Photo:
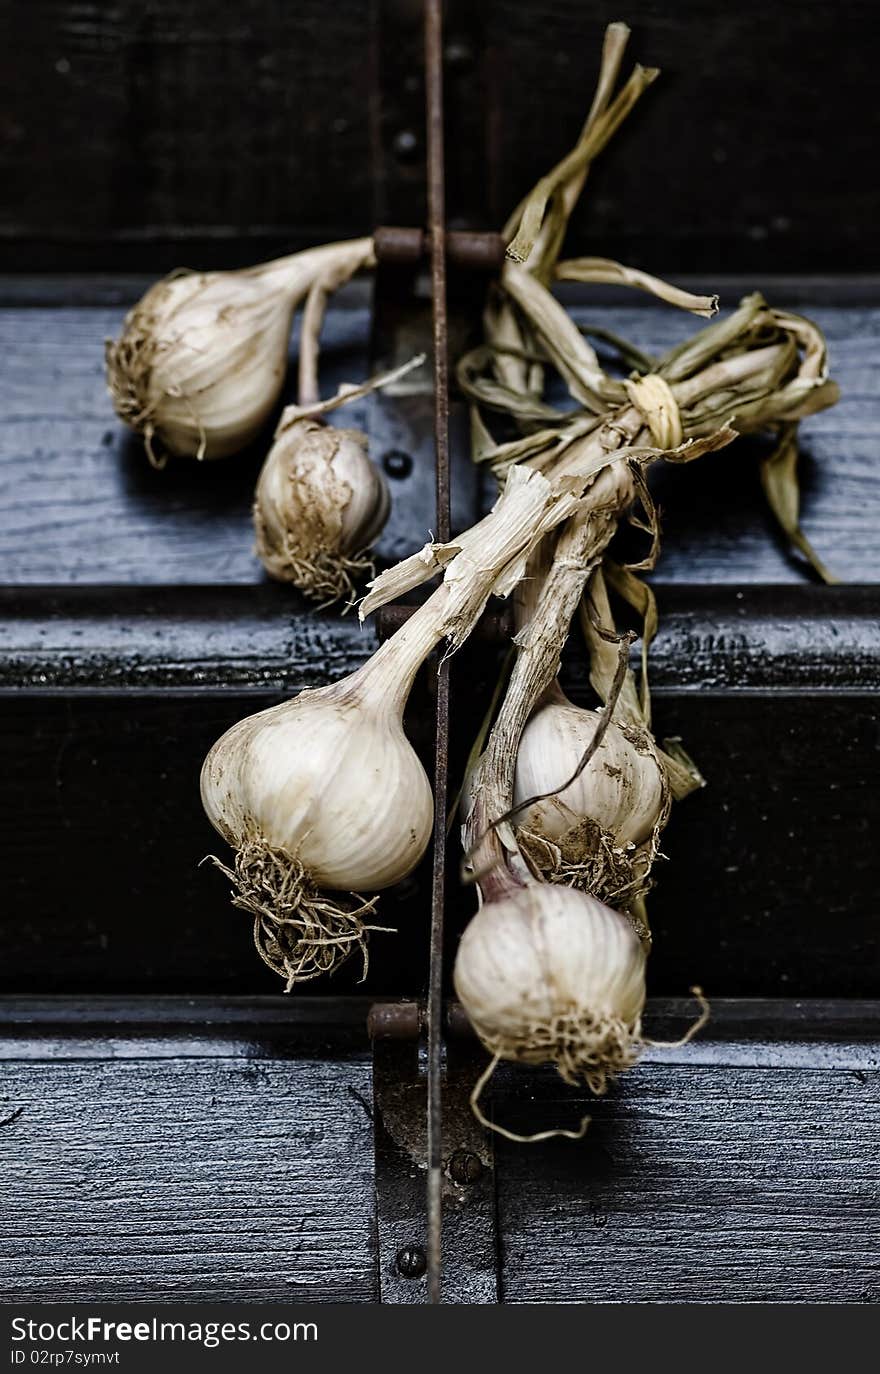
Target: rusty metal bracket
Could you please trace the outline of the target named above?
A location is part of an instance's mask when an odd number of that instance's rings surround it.
[[[503,265],[506,243],[500,234],[488,232],[447,230],[445,234],[446,254],[450,268],[493,273]],[[377,262],[403,266],[418,264],[432,256],[432,231],[428,229],[393,226],[380,226],[374,230],[373,240]]]

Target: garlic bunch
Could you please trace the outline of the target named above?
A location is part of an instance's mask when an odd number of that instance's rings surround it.
[[[508,883],[500,895],[490,897],[471,920],[461,939],[454,967],[454,990],[483,1044],[495,1057],[533,1064],[552,1062],[567,1084],[585,1081],[595,1093],[603,1094],[610,1078],[634,1064],[641,1045],[641,1016],[645,999],[645,952],[629,920],[582,891],[532,881],[521,888]]]
[[[286,371],[289,338],[293,313],[315,282],[344,268],[347,275],[374,262],[372,240],[364,239],[313,249],[242,271],[176,273],[153,286],[126,317],[121,337],[105,346],[108,383],[118,416],[144,436],[148,455],[155,466],[163,466],[167,455],[216,459],[239,451],[256,437],[279,398]]]
[[[534,865],[551,880],[574,883],[606,901],[627,904],[644,891],[670,805],[670,789],[651,732],[614,717],[608,723],[595,754],[567,787],[555,790],[574,775],[599,726],[599,714],[574,706],[555,683],[524,729],[517,755],[513,805],[520,806],[531,797],[541,797],[516,815],[518,841]]]
[[[513,471],[498,502],[493,527],[475,558],[463,553],[452,559],[438,588],[356,673],[332,686],[310,692],[235,724],[211,749],[201,774],[202,801],[211,823],[237,852],[234,869],[223,868],[236,887],[235,904],[253,914],[256,945],[263,959],[286,979],[287,986],[330,970],[356,948],[366,954],[364,918],[374,904],[360,898],[354,906],[329,894],[390,886],[408,874],[424,853],[432,829],[433,803],[424,770],[403,732],[403,711],[418,669],[444,638],[455,648],[470,634],[500,576],[511,566],[520,569],[523,552],[535,537],[571,510],[571,487],[558,490],[537,472]]]
[[[353,577],[373,566],[363,555],[383,528],[391,505],[388,489],[381,471],[369,460],[367,438],[361,431],[332,428],[316,420],[302,418],[280,426],[257,483],[253,513],[257,553],[272,578],[293,583],[310,598],[326,603],[354,592]]]

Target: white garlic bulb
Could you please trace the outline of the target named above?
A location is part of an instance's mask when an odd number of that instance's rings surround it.
[[[515,820],[521,845],[544,876],[577,884],[605,900],[628,904],[644,891],[670,804],[667,779],[649,731],[612,718],[595,754],[573,782],[558,793],[553,790],[573,775],[599,724],[599,714],[576,707],[556,688],[526,724],[517,753],[513,804],[520,805],[530,797],[553,793],[519,812]]]
[[[553,1062],[566,1083],[586,1082],[595,1093],[605,1092],[609,1078],[634,1064],[641,1046],[641,1018],[645,997],[645,952],[629,920],[587,894],[569,887],[534,882],[486,902],[471,920],[462,937],[454,966],[455,991],[476,1033],[490,1052],[501,1058],[533,1064]]]
[[[155,466],[163,466],[167,454],[217,459],[239,451],[256,437],[279,397],[284,380],[293,312],[314,281],[345,263],[350,273],[373,262],[371,239],[321,247],[242,271],[178,273],[154,285],[126,317],[121,337],[105,346],[108,383],[118,416],[144,436],[149,457]]]
[[[367,437],[359,430],[337,429],[311,419],[299,419],[279,430],[258,478],[253,512],[257,553],[270,575],[279,580],[292,582],[306,595],[325,604],[353,593],[355,575],[371,568],[370,560],[362,556],[384,527],[391,503],[384,476],[369,459]]]
[[[392,886],[410,873],[425,852],[433,826],[433,798],[425,770],[403,731],[401,699],[395,686],[368,665],[341,682],[322,689],[303,691],[298,697],[238,722],[211,748],[201,771],[201,795],[207,817],[237,853],[234,872],[225,870],[237,887],[236,904],[254,915],[257,947],[267,963],[293,983],[329,970],[358,947],[365,954],[363,918],[373,905],[362,900],[353,908],[330,897],[327,892],[379,890]]]
[[[566,789],[530,806],[518,817],[519,823],[552,839],[558,839],[585,817],[592,819],[621,844],[640,844],[650,836],[661,813],[665,798],[663,773],[647,732],[611,719],[596,753],[576,779]],[[583,709],[566,700],[554,699],[539,707],[525,727],[517,756],[514,802],[517,806],[530,797],[549,791],[570,777],[592,740],[599,723],[598,714]]]

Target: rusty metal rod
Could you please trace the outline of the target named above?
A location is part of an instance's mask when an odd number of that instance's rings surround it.
[[[435,798],[429,979],[427,1009],[427,1127],[428,1301],[434,1304],[441,1302],[442,1240],[442,1000],[449,717],[449,666],[441,660],[437,678],[434,787]],[[436,481],[436,520],[438,541],[447,542],[450,537],[448,346],[443,83],[443,23],[442,0],[425,0],[425,66],[427,153],[428,223],[430,233],[434,364],[434,422]]]

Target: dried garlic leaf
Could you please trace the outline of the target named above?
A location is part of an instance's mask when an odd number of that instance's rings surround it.
[[[835,584],[838,580],[824,564],[807,539],[799,525],[800,494],[797,472],[798,453],[796,424],[786,424],[781,427],[780,445],[761,463],[761,481],[770,507],[794,547],[798,549],[827,584]]]

